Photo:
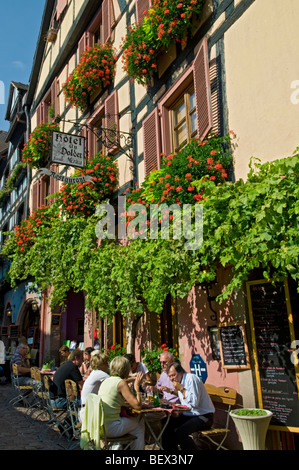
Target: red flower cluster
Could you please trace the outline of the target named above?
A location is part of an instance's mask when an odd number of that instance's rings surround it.
[[[191,16],[196,13],[200,18],[204,2],[203,0],[185,0],[183,3],[176,0],[154,0],[152,6],[145,17],[139,23],[129,27],[127,36],[123,40],[123,68],[134,80],[144,85],[148,85],[153,73],[157,68],[157,60],[162,47],[165,52],[174,40],[178,41],[183,45],[186,41],[187,36],[192,27]]]
[[[107,42],[103,45],[97,44],[93,47],[86,50],[81,57],[79,63],[74,71],[69,77],[63,87],[63,91],[66,101],[77,107],[84,109],[88,104],[90,94],[99,88],[103,88],[111,84],[113,77],[115,74],[115,66],[117,59],[115,52],[111,44]]]
[[[29,216],[29,218],[21,222],[21,224],[15,227],[14,236],[14,241],[16,245],[16,252],[23,252],[28,250],[34,243],[36,238],[39,234],[41,229],[44,227],[51,227],[53,221],[58,215],[58,211],[52,207],[50,208],[47,206],[42,206]]]
[[[43,166],[46,162],[51,148],[51,140],[53,131],[59,131],[59,126],[55,123],[40,123],[34,130],[30,135],[29,139],[25,145],[22,152],[22,160],[27,163],[34,168],[39,168]]]
[[[117,163],[110,157],[99,153],[92,157],[88,157],[85,168],[76,171],[73,176],[79,177],[82,176],[91,176],[94,183],[88,182],[77,184],[64,184],[61,188],[58,197],[63,212],[68,214],[81,215],[87,217],[94,213],[99,202],[105,198],[109,197],[116,188],[118,180],[118,172]]]
[[[167,156],[162,156],[161,170],[153,170],[139,188],[133,189],[128,188],[123,194],[126,195],[127,211],[121,216],[126,216],[126,225],[128,226],[131,221],[135,219],[136,215],[133,207],[129,207],[135,204],[140,204],[144,206],[143,214],[147,214],[146,220],[140,222],[139,234],[147,231],[153,221],[150,214],[150,205],[160,206],[161,204],[165,204],[169,206],[173,204],[192,204],[200,202],[205,198],[204,193],[204,188],[196,189],[196,186],[191,182],[208,179],[216,184],[222,183],[227,177],[227,172],[232,160],[230,153],[225,147],[230,140],[228,135],[222,138],[212,137],[202,142],[197,139],[194,139],[176,154],[171,154]],[[174,217],[170,215],[170,221]],[[166,213],[163,217],[167,217]],[[161,218],[159,222],[161,225]]]

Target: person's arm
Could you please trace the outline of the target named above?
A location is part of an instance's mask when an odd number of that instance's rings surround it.
[[[200,394],[200,388],[195,376],[193,377],[192,375],[186,379],[184,387],[181,383],[175,382],[174,383],[175,389],[177,390],[180,400],[181,404],[183,404],[193,408],[197,405],[199,400]]]
[[[131,391],[126,381],[122,380],[118,385],[118,390],[129,405],[133,408],[139,410],[141,410],[141,394],[139,391],[140,384],[142,379],[142,373],[138,373],[135,380],[134,384],[134,388],[136,392],[136,398],[135,396]]]
[[[18,365],[18,372],[21,374],[26,374],[30,372],[30,368],[22,366],[23,365],[18,364],[17,367]]]

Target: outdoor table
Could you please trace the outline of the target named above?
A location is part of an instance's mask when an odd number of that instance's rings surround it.
[[[53,377],[56,371],[54,370],[55,371],[48,369],[40,369],[41,376],[42,375],[47,375],[49,376],[52,381],[53,379]]]
[[[153,451],[156,447],[156,445],[160,447],[161,450],[163,450],[161,439],[164,432],[169,422],[171,415],[174,411],[181,413],[191,409],[186,406],[172,403],[162,400],[160,407],[156,407],[152,404],[145,401],[142,405],[142,410],[132,409],[131,412],[140,415],[144,421],[150,433],[154,440],[154,443],[152,447]],[[166,420],[162,427],[159,435],[156,435],[150,423],[150,418],[155,413],[161,417],[156,419],[162,420],[166,415]]]

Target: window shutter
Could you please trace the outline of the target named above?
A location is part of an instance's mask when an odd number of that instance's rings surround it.
[[[161,151],[160,134],[160,125],[159,121],[158,108],[155,108],[143,122],[142,125],[143,131],[144,149],[144,153],[145,175],[146,177],[152,170],[160,168],[160,155]]]
[[[111,35],[111,3],[110,5],[111,0],[103,0],[102,9],[102,21],[103,39],[103,43],[107,42],[109,39]]]
[[[80,136],[84,138],[85,138],[85,153],[84,158],[85,156],[85,159],[88,154],[88,130],[86,126],[83,126],[80,132],[79,133]]]
[[[78,46],[78,61],[79,61],[81,56],[85,51],[88,47],[92,47],[92,34],[89,32],[85,32],[79,41]]]
[[[48,122],[48,118],[47,107],[45,102],[42,102],[41,105],[41,120],[43,123],[47,123]]]
[[[39,203],[40,182],[40,180],[39,180],[34,183],[33,182],[32,191],[32,212],[36,211],[38,208],[40,204]]]
[[[172,148],[171,136],[171,132],[170,119],[171,121],[170,111],[166,106],[161,106],[160,114],[162,119],[161,120],[161,142],[162,152],[167,155],[171,154]]]
[[[58,83],[57,78],[55,78],[51,86],[51,104],[53,107],[54,111],[54,115],[53,122],[55,118],[59,113],[59,107],[58,88]]]
[[[86,143],[87,155],[89,156],[93,156],[94,154],[94,146],[95,136],[93,132],[89,129],[86,129]]]
[[[196,100],[197,116],[198,136],[202,141],[212,128],[212,112],[211,105],[210,86],[209,73],[208,54],[207,39],[205,38],[202,43],[196,56],[193,63],[194,81]]]
[[[108,129],[106,138],[107,144],[107,152],[112,153],[118,149],[118,136],[114,135],[116,131],[118,134],[119,128],[118,103],[117,90],[115,90],[112,94],[107,97],[105,101],[105,125],[106,129]],[[117,143],[111,145],[114,140]],[[109,133],[110,128],[113,132]]]
[[[53,194],[59,190],[59,182],[55,178],[50,176],[50,184],[49,193],[50,195]],[[50,166],[50,170],[56,172],[58,172],[59,165],[57,164],[53,164]],[[56,199],[52,198],[47,200],[47,204],[51,205],[55,200]]]
[[[151,1],[149,0],[136,0],[136,20],[137,22],[143,18],[147,13],[151,5]]]
[[[42,119],[42,104],[40,103],[36,109],[37,121],[37,126],[41,123]]]
[[[60,17],[67,5],[67,0],[57,0],[56,13],[56,20],[58,21]]]
[[[217,136],[220,132],[220,120],[219,111],[220,113],[219,104],[219,80],[217,68],[217,63],[216,59],[211,59],[209,71],[210,73],[211,93],[211,103],[212,113],[213,131]]]

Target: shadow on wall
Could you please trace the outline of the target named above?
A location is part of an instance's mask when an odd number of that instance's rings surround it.
[[[231,296],[227,301],[223,301],[221,305],[216,300],[211,300],[209,305],[207,293],[203,286],[194,286],[185,299],[178,299],[177,303],[178,321],[178,331],[180,348],[180,355],[185,358],[185,367],[189,362],[193,354],[200,354],[208,365],[212,363],[218,362],[218,372],[221,372],[221,363],[213,358],[213,353],[211,341],[208,328],[222,322],[229,322],[235,320],[234,309],[239,300]],[[217,297],[227,283],[229,274],[228,270],[221,269],[217,275],[217,283],[212,285],[209,289],[209,293],[210,297]]]

